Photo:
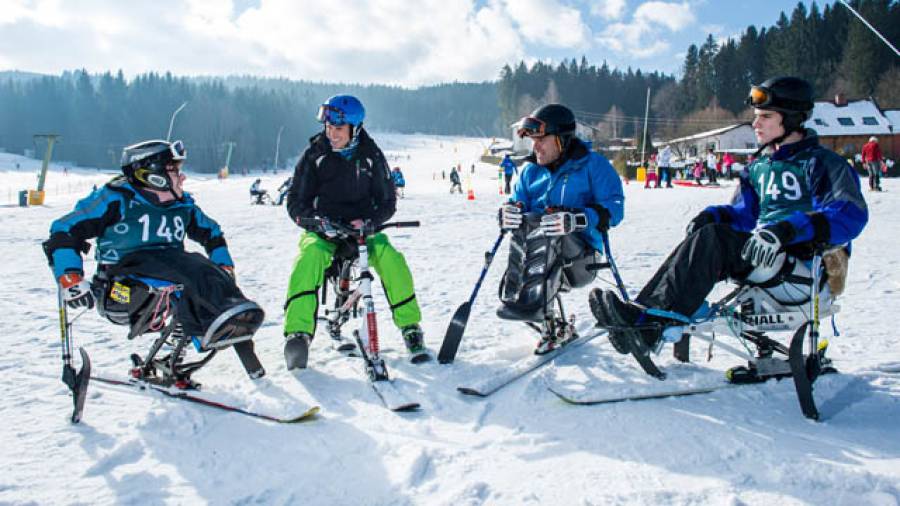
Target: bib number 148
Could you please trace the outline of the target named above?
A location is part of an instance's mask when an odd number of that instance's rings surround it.
[[[157,238],[165,238],[167,242],[182,241],[185,235],[185,228],[183,220],[180,216],[175,216],[172,221],[174,228],[170,227],[167,221],[167,217],[163,215],[155,233]],[[143,214],[137,221],[142,224],[142,234],[141,238],[144,243],[150,240],[151,220],[150,215]]]

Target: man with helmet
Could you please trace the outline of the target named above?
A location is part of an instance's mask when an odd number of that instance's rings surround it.
[[[73,211],[51,223],[49,239],[42,244],[66,304],[71,307],[93,308],[98,297],[98,310],[104,315],[113,281],[119,277],[140,276],[163,280],[184,287],[175,304],[178,323],[186,336],[213,336],[213,340],[221,338],[227,328],[227,340],[252,334],[262,321],[263,313],[259,306],[244,297],[234,280],[234,265],[221,228],[198,207],[191,195],[183,190],[185,176],[181,169],[187,154],[182,141],[151,140],[124,147],[121,164],[123,173],[78,202]],[[253,343],[248,339],[234,346],[250,376],[255,379],[265,374],[253,351]],[[82,255],[90,250],[89,239],[96,239],[97,272],[91,284],[85,279]],[[204,245],[208,256],[185,252],[183,242],[185,236]],[[141,318],[137,312],[147,309],[130,304],[127,308],[132,325]],[[123,290],[114,298],[119,302],[138,299],[137,295]]]
[[[396,211],[396,195],[390,168],[382,152],[363,127],[365,111],[361,102],[352,95],[335,95],[320,105],[317,117],[325,129],[312,138],[296,167],[287,199],[287,210],[292,220],[299,224],[302,218],[319,218],[321,226],[313,228],[307,227],[299,242],[299,252],[294,264],[288,287],[284,327],[286,364],[289,369],[306,368],[309,345],[315,333],[319,290],[336,251],[347,247],[347,240],[337,236],[331,224],[336,222],[359,229],[368,221],[376,225],[386,222]],[[420,326],[421,314],[416,298],[412,276],[404,257],[389,242],[386,235],[379,233],[368,239],[369,262],[380,277],[393,314],[393,321],[401,330],[404,341],[413,361],[420,361],[428,358]]]
[[[591,308],[600,326],[617,327],[657,323],[661,325],[645,325],[641,334],[649,349],[654,349],[661,337],[661,328],[673,322],[647,314],[645,309],[654,308],[689,316],[694,315],[716,283],[727,278],[757,282],[770,278],[782,251],[800,259],[810,259],[814,251],[847,244],[862,231],[868,220],[868,211],[860,190],[859,178],[843,158],[820,145],[815,131],[803,127],[813,108],[814,95],[810,83],[795,77],[777,77],[751,88],[747,104],[754,108],[753,128],[760,147],[753,162],[743,170],[731,204],[707,207],[687,224],[686,236],[642,289],[634,302],[624,302],[612,291],[593,290],[590,297]],[[609,337],[619,352],[630,353],[630,346],[618,332],[612,331]],[[840,250],[834,259],[825,258],[826,267],[847,264],[845,250]]]
[[[497,313],[501,318],[541,322],[548,305],[557,294],[558,287],[546,282],[562,264],[580,264],[575,259],[594,260],[595,252],[603,250],[602,233],[621,222],[624,212],[624,197],[621,180],[606,158],[589,150],[587,145],[575,136],[576,121],[572,111],[562,104],[549,104],[538,108],[521,120],[517,135],[532,139],[533,151],[526,159],[509,200],[500,208],[500,228],[512,232],[512,240],[517,246],[511,250],[501,287],[501,307]],[[532,240],[536,234],[561,247],[562,257],[550,262],[541,256],[550,244]],[[534,351],[539,354],[547,353],[557,347],[556,336],[544,332]],[[577,286],[584,286],[596,275],[592,270],[590,275],[567,277],[579,279]]]

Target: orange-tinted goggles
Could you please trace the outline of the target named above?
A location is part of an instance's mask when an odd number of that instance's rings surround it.
[[[747,104],[753,107],[763,107],[772,103],[773,95],[769,89],[761,86],[752,86],[749,95],[746,100]]]

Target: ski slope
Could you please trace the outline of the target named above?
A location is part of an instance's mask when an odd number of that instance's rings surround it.
[[[886,179],[884,193],[866,193],[871,215],[869,226],[854,246],[847,288],[836,323],[841,335],[831,339],[830,354],[843,374],[823,377],[815,384],[822,423],[802,418],[791,382],[747,386],[691,397],[588,407],[566,405],[546,389],[551,386],[617,395],[713,385],[723,380],[722,371],[740,360],[718,352],[708,363],[705,347],[695,343],[690,364],[674,364],[669,346],[657,359],[671,377],[664,383],[643,375],[630,357],[618,355],[604,338],[595,339],[485,399],[459,395],[456,387],[531,354],[537,334],[520,324],[495,318],[497,285],[506,255],[505,243],[475,305],[455,364],[408,364],[398,330],[391,324],[379,283],[374,283],[384,355],[399,388],[424,406],[420,412],[400,414],[386,411],[364,379],[360,362],[332,352],[323,328],[313,343],[309,370],[288,374],[282,361],[282,305],[300,231],[287,217],[284,207],[250,206],[249,185],[258,176],[272,193],[288,174],[266,174],[220,180],[190,175],[186,187],[225,230],[242,290],[266,309],[268,319],[256,336],[257,350],[269,374],[256,383],[247,379],[234,353],[227,350],[195,375],[207,396],[284,417],[316,404],[322,409],[315,422],[284,426],[152,395],[92,384],[81,425],[68,423],[72,402],[59,378],[61,370],[55,287],[40,247],[52,219],[68,211],[87,190],[51,193],[42,207],[0,206],[0,291],[3,397],[0,403],[0,504],[357,504],[361,505],[600,504],[790,504],[898,505],[900,494],[900,343],[893,317],[900,306],[899,183]],[[501,201],[495,167],[477,163],[486,140],[375,134],[375,139],[404,171],[408,187],[394,219],[421,219],[422,228],[388,232],[413,270],[428,346],[436,353],[453,310],[467,299],[482,266],[483,254],[497,237],[496,210]],[[682,236],[685,224],[705,206],[728,200],[731,187],[716,190],[684,188],[649,190],[636,182],[626,186],[626,219],[611,234],[613,251],[629,290],[634,294]],[[89,350],[96,374],[124,378],[132,352],[146,353],[150,336],[127,341],[126,331],[89,312],[74,323],[75,343]],[[477,198],[448,194],[449,183],[439,173],[460,162]],[[584,288],[565,297],[579,329],[588,332],[592,323]],[[10,168],[13,155],[0,154],[0,187],[18,190],[35,180]],[[48,176],[48,187],[66,187],[67,178],[97,182],[97,171],[71,169],[66,177],[58,168]],[[832,325],[823,321],[823,333],[830,338]],[[609,286],[602,275],[593,286]]]

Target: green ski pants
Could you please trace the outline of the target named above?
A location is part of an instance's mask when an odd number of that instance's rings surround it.
[[[304,332],[314,335],[316,324],[319,290],[323,283],[325,270],[330,266],[337,246],[312,232],[303,232],[299,242],[299,250],[289,282],[285,311],[284,330],[285,335],[297,332]],[[367,240],[369,265],[378,275],[381,280],[391,308],[394,323],[400,328],[419,323],[421,319],[421,312],[416,299],[412,276],[404,256],[390,244],[386,235],[379,232]]]

